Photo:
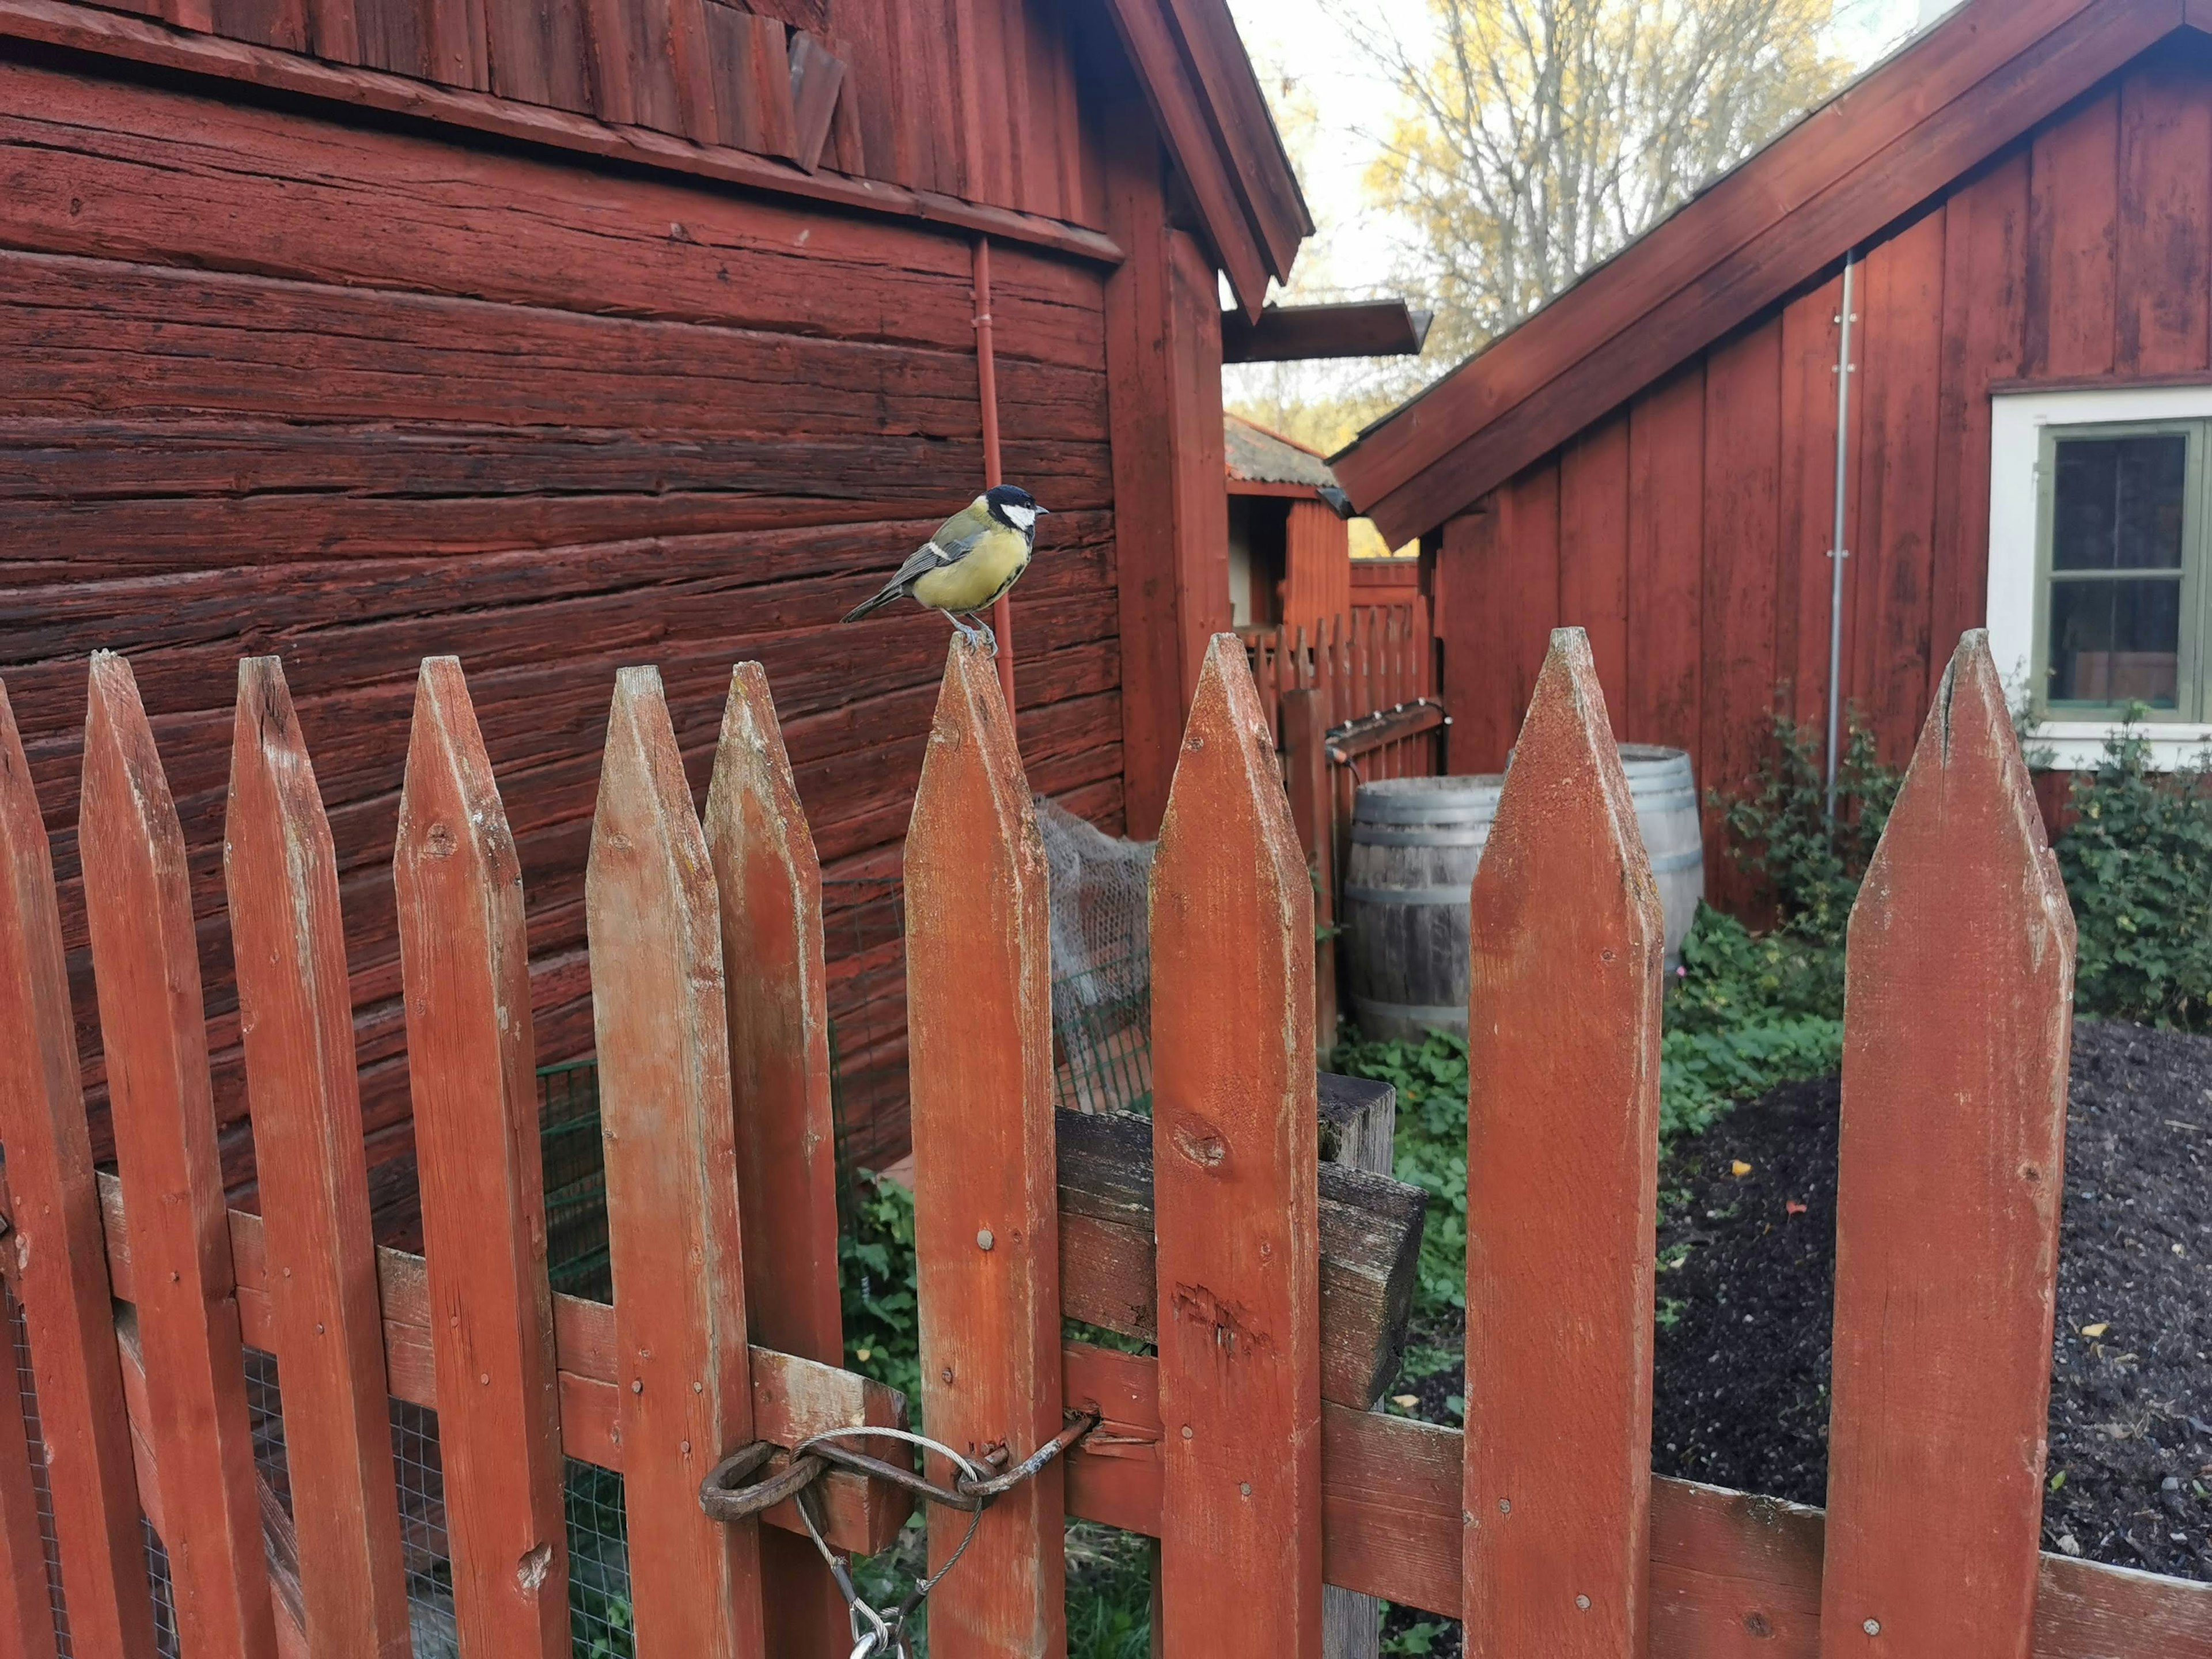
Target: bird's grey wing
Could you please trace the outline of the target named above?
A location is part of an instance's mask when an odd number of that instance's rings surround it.
[[[960,554],[946,552],[934,540],[924,544],[910,555],[885,585],[884,591],[905,591],[923,574],[955,561]]]

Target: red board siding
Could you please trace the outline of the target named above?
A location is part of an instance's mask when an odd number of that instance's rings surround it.
[[[592,1045],[580,890],[611,685],[618,665],[659,662],[694,791],[703,793],[732,661],[757,655],[770,673],[802,798],[830,874],[894,864],[925,744],[945,630],[917,610],[844,629],[836,622],[982,473],[966,240],[190,95],[0,64],[0,661],[53,836],[88,1084],[100,1085],[74,830],[88,652],[109,647],[131,658],[176,794],[191,863],[228,1178],[251,1174],[219,865],[236,658],[281,655],[319,770],[338,860],[374,1155],[409,1149],[390,860],[416,662],[426,653],[460,653],[517,837],[527,894],[540,1057],[558,1060]],[[1102,279],[1093,270],[1006,246],[994,250],[997,359],[1007,471],[1059,510],[1016,603],[1024,758],[1035,785],[1119,823],[1122,730]]]
[[[1844,698],[1876,732],[1885,759],[1901,765],[1957,634],[1983,621],[1987,575],[1990,386],[1997,382],[2212,375],[2212,52],[2171,42],[1978,167],[1858,252],[1845,535]],[[1522,665],[1556,623],[1589,626],[1618,738],[1689,748],[1701,788],[1740,791],[1760,757],[1776,694],[1799,720],[1821,719],[1826,694],[1834,498],[1838,267],[1632,398],[1626,412],[1626,514],[1618,510],[1612,457],[1625,416],[1613,414],[1501,489],[1448,534],[1438,576],[1455,769],[1494,769],[1528,694]],[[1751,896],[1730,860],[1709,857],[1708,887],[1724,903]],[[1625,570],[1626,617],[1613,606]],[[1555,515],[1529,509],[1556,496]]]

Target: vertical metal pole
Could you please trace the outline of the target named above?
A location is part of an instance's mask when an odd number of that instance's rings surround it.
[[[1832,821],[1837,805],[1842,687],[1843,615],[1845,562],[1850,556],[1845,545],[1849,449],[1850,380],[1854,369],[1850,356],[1853,331],[1854,252],[1847,251],[1844,265],[1840,310],[1840,345],[1836,371],[1838,386],[1834,511],[1831,550],[1832,571],[1831,619],[1826,742],[1826,815]]]
[[[988,239],[979,235],[973,246],[973,279],[975,308],[975,323],[979,372],[979,390],[985,481],[987,489],[1003,483],[995,379]],[[998,645],[998,672],[1011,730],[1014,730],[1015,709],[1014,659],[1009,597],[1002,594],[994,603],[992,626]]]

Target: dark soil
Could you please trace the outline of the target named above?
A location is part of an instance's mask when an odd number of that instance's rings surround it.
[[[2072,1070],[2044,1537],[2045,1549],[2180,1577],[2212,1580],[2212,1039],[2086,1021],[2076,1026]],[[1818,1505],[1825,1495],[1838,1087],[1832,1079],[1786,1086],[1741,1107],[1662,1164],[1654,1461],[1657,1472]],[[1455,1421],[1444,1402],[1462,1389],[1458,1366],[1404,1384],[1432,1420]],[[1419,1345],[1456,1349],[1458,1329],[1417,1332]],[[1460,1652],[1454,1626],[1428,1650],[1440,1659]],[[1397,1612],[1389,1627],[1402,1631],[1417,1615]]]

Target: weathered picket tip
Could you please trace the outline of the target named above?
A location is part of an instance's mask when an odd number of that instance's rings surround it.
[[[1159,1398],[1164,1420],[1176,1426],[1162,1443],[1160,1624],[1167,1652],[1320,1659],[1322,1624],[1320,1331],[1313,893],[1268,729],[1239,639],[1219,634],[1208,645],[1172,782],[1152,872],[1151,929]]]
[[[1833,1372],[1821,1627],[1823,1650],[1857,1650],[1874,1632],[1899,1658],[2017,1659],[2033,1650],[2071,1029],[2075,928],[1984,632],[1964,635],[1943,678],[1850,921],[1838,1182]]]
[[[448,1463],[447,1514],[453,1547],[455,1616],[464,1650],[564,1659],[570,1650],[557,1376],[545,1253],[543,1183],[527,950],[520,863],[458,659],[425,659],[418,682],[396,839],[394,875],[441,1443],[464,1449],[459,1479]]]
[[[305,1640],[312,1652],[337,1659],[395,1659],[410,1642],[380,1304],[336,851],[280,659],[263,656],[240,661],[224,836],[224,869],[258,1179],[278,1328],[287,1452],[314,1476],[314,1498],[295,1510]]]
[[[1014,1462],[1050,1441],[1062,1428],[1047,863],[994,667],[975,646],[952,641],[916,796],[905,860],[908,1018],[924,1422],[929,1435],[963,1449],[1004,1443]],[[1064,1644],[1063,1467],[1057,1461],[986,1511],[963,1564],[931,1597],[930,1647],[945,1659],[996,1659],[1057,1653]],[[932,1558],[941,1560],[967,1528],[964,1515],[932,1509]]]
[[[13,1279],[31,1339],[33,1370],[49,1469],[69,1473],[49,1481],[60,1561],[69,1589],[71,1630],[86,1650],[149,1659],[155,1640],[127,1412],[118,1353],[50,847],[5,685],[0,684],[0,1144],[6,1151],[11,1228],[0,1244],[13,1258]],[[39,1559],[35,1583],[43,1587],[44,1561]]]
[[[180,1642],[187,1650],[274,1659],[276,1635],[262,1542],[243,1370],[242,1341],[228,1244],[185,847],[170,791],[130,665],[116,654],[99,653],[91,659],[79,830],[87,912],[119,1172],[149,1272],[139,1295],[137,1322],[149,1361],[171,1384],[149,1398],[149,1441],[168,1480],[162,1495]]]
[[[711,1659],[759,1659],[764,1651],[758,1522],[725,1526],[706,1516],[695,1498],[704,1474],[725,1455],[751,1443],[753,1428],[721,941],[714,881],[657,669],[620,670],[613,697],[586,880],[617,1352],[629,1553],[640,1646]]]
[[[1536,1652],[1562,1659],[1623,1659],[1644,1652],[1649,1627],[1651,1384],[1662,916],[1583,630],[1553,631],[1471,892],[1463,1616],[1468,1654],[1493,1659]]]
[[[756,661],[734,667],[706,804],[704,830],[719,896],[747,1317],[755,1343],[839,1366],[844,1362],[837,1249],[836,1137],[832,1099],[820,864],[792,772],[764,668]],[[771,1527],[760,1534],[763,1579],[779,1588],[764,1612],[770,1651],[800,1655],[829,1654],[851,1644],[842,1596],[808,1540]]]

